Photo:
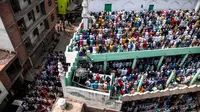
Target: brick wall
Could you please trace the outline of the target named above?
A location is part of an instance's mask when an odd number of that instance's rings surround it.
[[[7,74],[3,72],[4,73],[0,73],[1,77],[0,75],[0,80],[6,89],[9,90],[11,87],[12,83]]]
[[[55,0],[51,0],[51,6],[49,6],[49,0],[44,0],[45,4],[44,2],[45,6],[45,9],[47,16],[51,10],[55,8],[56,8]]]
[[[1,17],[5,27],[7,27],[13,23],[14,22],[13,13],[11,7],[9,3],[9,1],[5,1],[5,2],[0,3],[0,15]]]
[[[11,42],[14,48],[17,52],[17,56],[18,56],[21,63],[24,63],[26,60],[28,56],[28,55],[22,40],[21,37],[20,32],[18,28],[18,26],[14,19],[12,6],[11,5],[9,1],[9,0],[6,1],[1,3],[0,4],[0,15],[1,17],[8,34]]]
[[[56,10],[55,8],[50,12],[49,13],[47,19],[49,24],[49,28],[50,28],[54,27],[57,21],[57,17]],[[54,19],[53,20],[53,18],[54,18]]]

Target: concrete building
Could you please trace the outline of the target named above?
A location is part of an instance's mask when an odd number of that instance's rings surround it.
[[[170,9],[188,9],[195,8],[196,4],[197,4],[197,0],[138,0],[140,1],[136,0],[89,0],[89,5],[88,10],[94,12],[100,11],[104,11],[104,10],[108,11],[113,10],[111,11],[128,10],[142,10],[144,9],[149,10],[153,10]]]
[[[81,36],[85,36],[84,33],[80,33],[80,32],[88,29],[89,23],[88,19],[91,18],[88,12],[110,11],[131,10],[137,11],[140,10],[158,10],[179,9],[190,10],[195,9],[196,12],[199,11],[199,7],[200,3],[198,0],[142,0],[138,1],[134,0],[85,0],[82,4],[83,8],[82,18],[83,18],[81,23],[77,29],[77,31],[74,35],[73,39],[71,39],[70,44],[67,46],[65,54],[67,58],[65,62],[70,63],[68,70],[65,75],[62,74],[60,75],[63,89],[64,97],[69,97],[75,100],[78,100],[85,103],[90,106],[95,107],[102,110],[106,109],[110,109],[114,111],[120,111],[123,106],[130,102],[130,107],[136,105],[137,101],[145,100],[143,101],[152,100],[158,98],[167,98],[172,96],[181,97],[185,95],[193,94],[198,100],[196,100],[195,105],[199,105],[199,93],[200,89],[199,81],[197,81],[197,77],[199,77],[199,72],[195,73],[195,74],[190,81],[189,85],[185,86],[180,85],[168,87],[172,80],[172,76],[174,76],[174,70],[171,74],[167,79],[166,88],[162,90],[154,90],[150,92],[147,89],[147,92],[140,92],[140,85],[144,85],[143,83],[145,75],[141,75],[138,85],[134,87],[136,91],[133,91],[133,93],[123,94],[123,92],[121,96],[114,97],[111,90],[107,91],[101,91],[102,85],[98,83],[98,88],[91,87],[91,83],[87,83],[92,78],[88,78],[89,80],[84,80],[85,85],[80,80],[85,78],[82,76],[89,76],[90,72],[92,71],[86,70],[97,63],[99,65],[96,70],[104,69],[104,75],[106,76],[107,71],[111,64],[107,62],[115,61],[126,60],[132,59],[130,68],[134,70],[136,66],[137,61],[143,58],[160,57],[158,62],[162,64],[164,57],[168,57],[171,52],[172,57],[180,54],[176,54],[181,51],[180,65],[186,61],[186,59],[190,53],[195,55],[199,55],[199,46],[187,48],[162,49],[158,49],[150,51],[136,51],[130,52],[104,53],[89,53],[85,55],[79,55],[80,51],[72,50],[74,46],[73,46],[77,38],[79,38],[79,33]],[[115,70],[111,70],[111,86],[114,81],[115,74]],[[196,49],[196,51],[192,53],[192,51],[186,53],[186,51],[192,49]],[[77,73],[78,69],[82,69],[82,72],[78,72]],[[98,71],[97,74],[101,76],[102,75]],[[158,68],[160,68],[160,64],[157,64]],[[116,77],[115,79],[116,83],[118,80]],[[86,83],[90,85],[85,87]],[[138,105],[142,107],[143,107],[143,104]],[[158,54],[162,52],[165,54]],[[200,110],[196,107],[197,111]],[[85,65],[85,71],[83,69]],[[93,29],[98,29],[97,27]],[[184,51],[182,53],[181,49]],[[88,59],[90,61],[87,63]],[[79,65],[84,65],[83,67]],[[93,87],[95,84],[93,82]]]
[[[56,8],[55,0],[0,0],[0,11],[1,9],[0,16],[0,50],[1,48],[0,55],[1,59],[5,59],[0,65],[0,76],[1,74],[0,80],[10,94],[9,98],[15,95],[23,82],[29,69],[33,67],[35,63],[42,54],[44,50],[45,46],[47,46],[51,41],[55,34],[55,30],[54,27],[57,21]],[[6,99],[7,102],[10,99]]]

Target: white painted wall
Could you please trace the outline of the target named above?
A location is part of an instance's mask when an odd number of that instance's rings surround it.
[[[40,35],[45,29],[45,27],[44,22],[42,22],[37,25],[39,32]],[[42,24],[41,25],[41,23],[42,23]]]
[[[110,97],[109,93],[106,93],[92,90],[80,88],[71,86],[66,86],[63,91],[64,92],[68,94],[70,94],[75,97],[77,96],[73,93],[77,93],[80,97],[80,99],[82,95],[83,96],[82,98],[94,101],[100,101],[104,102],[109,100],[110,98]],[[69,95],[65,96],[63,97],[69,97]],[[65,93],[64,95],[66,95]]]
[[[33,9],[36,21],[41,15],[42,15],[40,7],[39,6],[39,11],[41,12],[37,12],[36,7]]]
[[[29,35],[29,37],[31,41],[31,42],[33,45],[38,37],[36,34],[34,37],[33,33],[34,29]]]
[[[34,29],[33,31],[32,29],[32,32],[28,35],[30,39],[32,44],[34,44],[37,38],[38,38],[37,34],[35,37],[33,34]],[[34,28],[38,28],[39,32],[40,35],[45,29],[45,27],[44,22],[40,22],[42,23],[43,23],[41,27],[40,23],[37,25],[38,26]]]
[[[5,99],[8,94],[8,92],[0,80],[0,89],[2,93],[0,95],[0,105],[4,99]]]
[[[33,19],[29,20],[28,15],[28,13],[24,16],[24,20],[27,28],[28,28],[32,25],[33,21]]]
[[[15,51],[13,46],[8,35],[3,23],[1,17],[0,18],[0,49],[11,50],[11,51]]]
[[[89,5],[88,10],[91,11],[96,12],[100,11],[104,11],[104,8],[105,4],[112,4],[112,9],[113,11],[126,10],[137,10],[148,9],[149,5],[154,5],[154,9],[156,10],[167,9],[171,8],[172,9],[194,9],[196,5],[197,1],[198,0],[87,0],[89,1]],[[143,5],[143,8],[141,8],[141,5]]]
[[[28,5],[28,0],[18,0],[21,10],[25,9],[29,4]],[[25,1],[25,2],[24,3],[24,1]]]

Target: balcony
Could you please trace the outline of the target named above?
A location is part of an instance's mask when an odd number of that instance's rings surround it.
[[[22,17],[23,19],[24,15],[31,11],[33,8],[36,8],[34,7],[42,3],[44,0],[34,0],[29,6],[22,10],[15,13],[14,16],[16,20],[17,21],[19,21]],[[41,6],[41,8],[42,8],[42,7]]]
[[[50,31],[51,30],[45,30],[38,36],[38,40],[35,42],[34,47],[30,52],[30,55],[32,55],[42,42],[46,36],[47,36]]]
[[[22,38],[24,42],[25,41],[29,34],[36,28],[39,23],[41,23],[41,21],[43,21],[46,17],[47,16],[43,15],[35,21],[34,22],[29,28],[26,29],[28,29],[24,34],[23,36],[22,34]]]
[[[6,72],[11,81],[13,82],[16,77],[18,76],[22,69],[22,67],[19,61],[19,59],[17,59],[7,68]]]

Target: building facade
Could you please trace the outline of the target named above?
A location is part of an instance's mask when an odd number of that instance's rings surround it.
[[[157,10],[180,9],[194,9],[196,5],[197,1],[198,0],[138,0],[140,1],[136,0],[88,0],[89,4],[88,10],[93,12],[102,11],[112,11],[127,10],[125,11],[132,10],[144,10],[142,9],[151,10]]]
[[[8,97],[11,93],[11,96],[15,96],[15,92],[17,92],[18,87],[23,83],[25,75],[29,69],[33,67],[36,62],[42,54],[45,48],[51,41],[55,35],[55,31],[54,27],[57,21],[56,7],[55,0],[0,0],[0,19],[1,17],[0,26],[1,31],[0,38],[0,49],[4,49],[0,53],[5,53],[9,52],[15,54],[14,58],[6,63],[0,64],[0,65],[4,65],[0,71],[0,76],[1,74],[0,81],[1,81],[9,93]]]

